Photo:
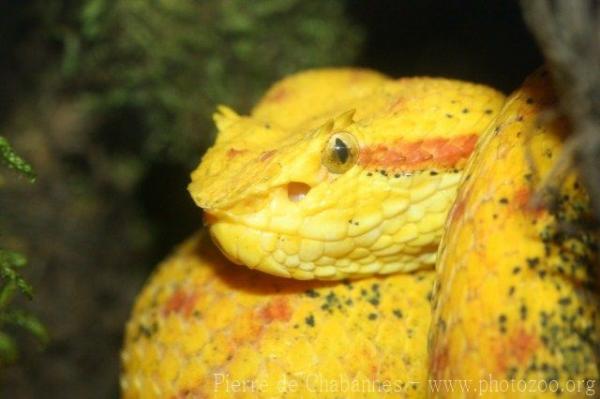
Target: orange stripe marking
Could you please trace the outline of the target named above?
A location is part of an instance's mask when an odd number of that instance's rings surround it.
[[[475,133],[451,138],[436,138],[409,142],[398,140],[390,145],[380,144],[361,148],[359,156],[359,164],[368,167],[382,167],[403,170],[413,170],[430,166],[449,167],[455,166],[461,161],[468,158],[474,150],[478,137]]]

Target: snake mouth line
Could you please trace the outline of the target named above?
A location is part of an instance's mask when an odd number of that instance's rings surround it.
[[[202,222],[204,227],[210,227],[210,226],[218,221],[218,218],[212,214],[205,210],[203,210],[202,217]]]

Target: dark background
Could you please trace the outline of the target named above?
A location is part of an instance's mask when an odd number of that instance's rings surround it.
[[[36,290],[34,301],[22,304],[45,321],[53,340],[41,353],[31,338],[17,331],[22,351],[19,363],[1,368],[0,394],[12,398],[97,398],[118,397],[119,352],[123,328],[135,296],[158,261],[176,244],[201,226],[200,215],[185,190],[189,174],[215,135],[209,116],[217,103],[228,103],[244,113],[269,84],[287,73],[320,65],[357,65],[381,70],[392,76],[433,75],[463,79],[492,85],[508,93],[543,61],[523,22],[516,1],[367,1],[224,0],[132,1],[120,0],[11,1],[0,4],[0,134],[10,139],[17,151],[32,163],[39,177],[33,185],[0,169],[0,246],[22,251],[30,260],[25,274]]]

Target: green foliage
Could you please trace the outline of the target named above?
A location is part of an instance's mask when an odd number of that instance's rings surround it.
[[[130,123],[132,110],[138,118],[130,128],[139,130],[139,151],[153,159],[166,157],[188,166],[195,164],[202,152],[213,140],[212,112],[218,104],[224,103],[246,112],[261,93],[274,81],[286,74],[311,67],[351,63],[357,54],[363,35],[344,13],[344,2],[340,0],[264,0],[258,1],[236,0],[163,0],[157,1],[135,0],[88,0],[82,2],[79,18],[79,33],[63,33],[64,53],[61,69],[65,77],[84,90],[96,111],[104,115],[117,115],[120,110],[127,109]],[[119,144],[119,151],[133,143]]]
[[[22,276],[19,272],[27,263],[25,258],[22,254],[0,248],[0,360],[5,363],[14,361],[18,353],[16,342],[6,330],[17,327],[29,332],[41,343],[45,343],[48,339],[48,335],[44,326],[35,316],[19,309],[14,309],[10,306],[15,296],[19,292],[27,298],[32,300],[33,290],[31,286]],[[15,153],[5,138],[0,136],[0,156],[4,164],[32,181],[36,178],[31,166]]]
[[[75,181],[83,194],[72,200],[78,208],[102,209],[103,194],[115,188],[132,199],[150,168],[164,161],[191,169],[215,136],[211,116],[218,104],[227,104],[245,113],[269,85],[286,74],[313,67],[352,64],[360,50],[362,31],[345,13],[345,0],[54,0],[33,0],[26,2],[10,2],[13,13],[0,24],[0,41],[16,49],[3,58],[16,61],[0,67],[12,80],[1,94],[12,109],[0,109],[0,115],[21,121],[41,120],[36,127],[54,141],[53,154],[68,166],[44,169],[56,173],[55,179]],[[21,266],[14,253],[3,252],[1,297],[6,298],[0,310],[0,322],[0,352],[10,355],[17,352],[4,326],[15,325],[40,333],[36,323],[8,311],[7,307],[16,294],[30,295],[30,287],[19,274]],[[35,178],[31,168],[16,155],[4,138],[0,137],[0,161],[30,179]],[[93,173],[82,172],[81,164],[93,169]],[[62,105],[63,114],[52,107]]]
[[[0,159],[5,165],[21,174],[26,177],[33,182],[35,179],[35,174],[31,166],[20,157],[16,154],[8,142],[4,137],[0,136]]]

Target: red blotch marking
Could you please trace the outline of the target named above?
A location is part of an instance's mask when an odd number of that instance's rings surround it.
[[[259,310],[259,314],[262,319],[267,323],[275,321],[289,321],[292,315],[292,311],[290,307],[287,299],[282,297],[283,298],[275,298],[271,300],[263,307]]]
[[[463,197],[465,196],[460,196],[456,201],[453,206],[451,210],[450,215],[449,217],[452,224],[456,222],[464,213],[466,206],[466,198]]]
[[[433,377],[440,377],[444,376],[449,362],[449,354],[448,347],[445,345],[440,347],[436,347],[431,357],[430,366],[430,372]]]
[[[162,313],[166,316],[172,313],[179,313],[185,317],[189,317],[194,309],[195,304],[197,296],[196,291],[188,292],[182,289],[178,289],[170,296],[165,305]]]
[[[500,372],[504,373],[511,361],[516,361],[518,365],[524,365],[528,363],[531,357],[539,347],[540,343],[537,337],[534,333],[528,333],[522,326],[512,332],[506,339],[502,341],[497,349],[496,358],[498,368]]]
[[[515,193],[514,198],[514,202],[517,207],[521,209],[526,207],[528,204],[531,197],[531,190],[527,187],[520,187]]]
[[[522,328],[520,328],[512,334],[509,338],[509,346],[511,354],[516,358],[518,362],[522,364],[525,363],[536,350],[539,345],[536,335],[527,332]]]
[[[204,399],[209,397],[203,390],[204,383],[201,383],[198,388],[186,388],[180,391],[173,396],[171,396],[171,399]]]
[[[540,201],[535,201],[533,197],[535,195],[530,188],[525,186],[518,189],[515,193],[513,199],[513,203],[517,210],[530,214],[533,216],[538,216],[545,211],[544,204]]]
[[[287,89],[285,87],[281,87],[272,92],[265,98],[265,102],[281,102],[288,97],[289,93]]]
[[[231,353],[236,353],[239,347],[245,346],[261,341],[268,324],[261,315],[261,309],[257,309],[249,308],[236,319],[239,326],[243,326],[244,328],[236,329],[229,342],[226,349]]]
[[[278,150],[269,150],[271,151],[266,151],[261,154],[259,158],[259,160],[263,162],[271,158],[277,151]]]
[[[248,151],[246,150],[238,150],[234,148],[230,148],[227,152],[226,154],[229,159],[233,158],[246,152]]]
[[[370,376],[372,381],[374,381],[378,379],[379,375],[379,365],[377,364],[372,364],[369,366]]]
[[[413,170],[419,168],[425,168],[431,165],[436,165],[442,167],[452,167],[457,165],[460,161],[468,158],[474,149],[479,135],[472,134],[449,138],[436,138],[409,142],[398,140],[391,145],[379,144],[362,148],[360,152],[359,159],[359,164],[369,167],[382,167],[391,168],[399,170]]]

